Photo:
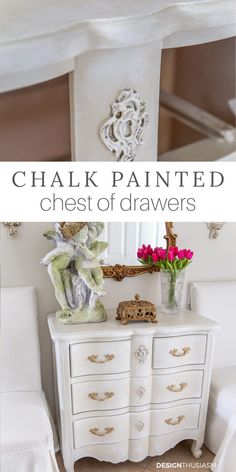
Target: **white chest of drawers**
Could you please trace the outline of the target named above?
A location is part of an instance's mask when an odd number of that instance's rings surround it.
[[[115,463],[127,460],[140,461],[147,456],[160,455],[184,439],[193,439],[192,452],[195,457],[200,457],[204,435],[211,371],[213,333],[218,324],[185,310],[179,315],[159,315],[159,323],[155,325],[138,322],[122,326],[115,318],[114,312],[109,314],[110,318],[106,323],[65,326],[58,323],[54,315],[49,315],[48,322],[53,345],[58,421],[62,454],[66,470],[70,472],[74,471],[74,462],[80,458],[88,456]]]

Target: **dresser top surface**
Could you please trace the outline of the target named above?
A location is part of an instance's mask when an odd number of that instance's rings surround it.
[[[216,40],[234,36],[235,32],[235,0],[138,0],[71,0],[39,0],[35,3],[30,0],[3,0],[0,4],[0,92],[12,90],[48,80],[73,71],[77,65],[75,59],[79,55],[89,51],[128,47],[158,43],[157,47],[177,47]]]
[[[0,5],[0,46],[3,45],[9,46],[11,42],[37,39],[38,41],[47,35],[53,35],[60,31],[69,32],[78,25],[82,25],[85,31],[92,30],[95,26],[104,22],[110,20],[109,27],[114,29],[114,35],[116,31],[114,22],[121,20],[130,21],[134,19],[146,19],[152,23],[152,16],[164,12],[168,15],[169,20],[174,21],[176,15],[181,17],[187,14],[191,16],[191,12],[190,8],[200,8],[204,24],[209,14],[208,7],[214,6],[219,17],[219,22],[225,10],[233,5],[234,0],[225,0],[221,2],[214,0],[144,0],[140,1],[132,0],[66,0],[40,0],[36,3],[29,0],[3,0]],[[228,22],[231,21],[229,17]]]
[[[147,0],[140,1],[132,0],[69,0],[66,2],[63,0],[41,0],[36,3],[29,0],[4,0],[0,6],[0,45],[2,41],[13,41],[17,39],[27,39],[37,37],[40,35],[52,34],[58,31],[67,29],[84,22],[89,22],[100,21],[109,19],[114,20],[125,18],[129,19],[149,16],[177,5],[181,8],[185,5],[202,4],[206,3],[206,0]],[[216,0],[210,0],[211,3]]]
[[[55,314],[50,314],[48,317],[49,328],[52,339],[61,339],[70,340],[70,338],[103,338],[107,337],[111,338],[120,337],[128,337],[134,335],[143,335],[148,334],[161,335],[159,336],[191,333],[206,332],[218,329],[218,324],[215,322],[209,319],[196,314],[189,310],[182,310],[180,314],[176,315],[172,314],[170,315],[161,313],[157,315],[158,323],[154,324],[149,322],[130,322],[126,325],[121,325],[120,321],[115,319],[115,310],[107,310],[108,321],[97,323],[71,324],[64,324],[58,321]]]

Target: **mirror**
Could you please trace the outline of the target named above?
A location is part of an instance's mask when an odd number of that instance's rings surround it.
[[[173,223],[168,222],[164,223],[153,222],[137,223],[126,222],[124,223],[106,223],[101,238],[109,242],[109,246],[103,257],[104,264],[102,267],[105,278],[113,278],[118,281],[122,280],[126,277],[132,277],[146,273],[150,273],[158,271],[157,266],[144,266],[139,263],[136,256],[137,250],[142,244],[149,244],[154,247],[158,246],[167,247],[176,245],[176,240],[177,236],[173,231]]]

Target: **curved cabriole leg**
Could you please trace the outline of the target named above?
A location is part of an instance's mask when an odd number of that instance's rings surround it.
[[[74,472],[74,462],[70,460],[64,459],[63,458],[64,465],[66,472]]]
[[[194,440],[191,447],[191,451],[194,458],[198,459],[202,456],[202,452],[201,448],[203,443],[201,442],[203,441],[195,440]]]

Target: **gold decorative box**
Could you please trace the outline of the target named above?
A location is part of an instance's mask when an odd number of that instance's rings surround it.
[[[121,321],[121,324],[125,325],[129,321],[149,321],[153,323],[157,322],[156,316],[157,312],[156,308],[154,304],[148,301],[144,300],[140,300],[140,294],[135,294],[135,300],[131,300],[125,301],[120,302],[117,309],[117,314],[116,319]]]

